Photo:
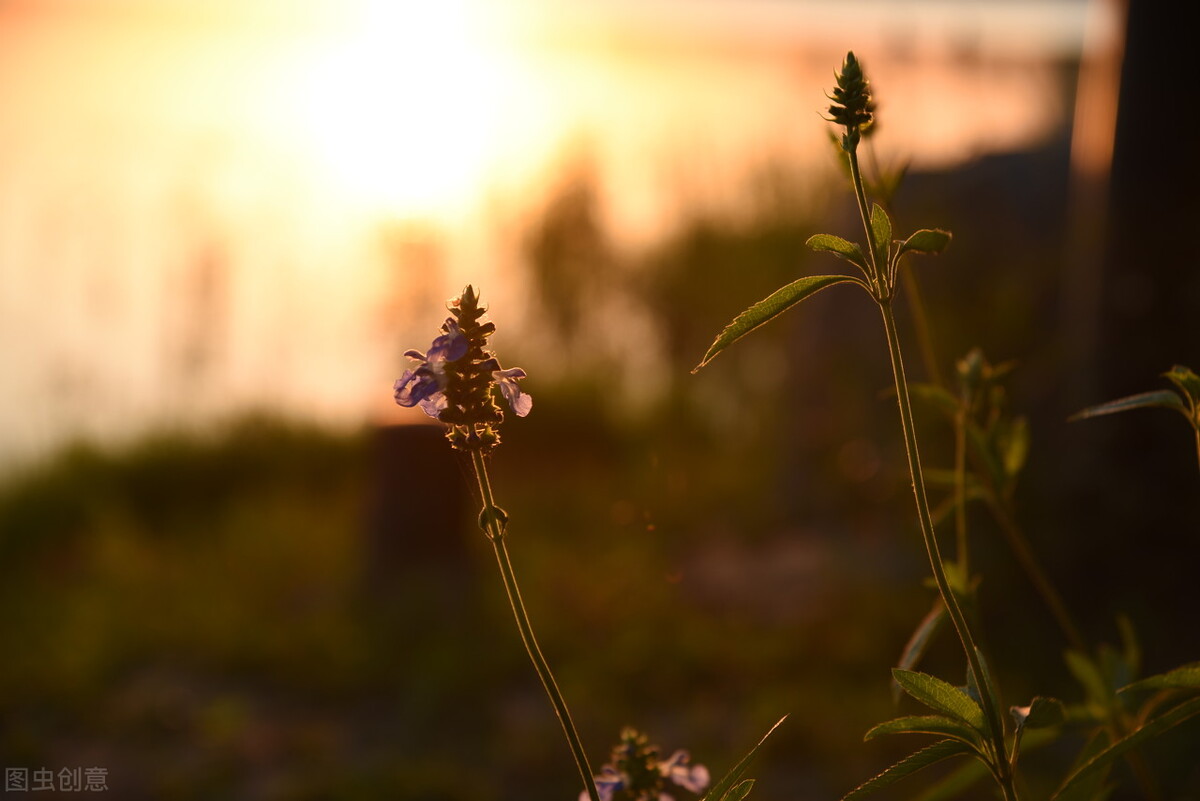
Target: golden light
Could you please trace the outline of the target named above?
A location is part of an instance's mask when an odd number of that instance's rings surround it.
[[[511,65],[495,42],[489,40],[476,6],[467,0],[432,3],[393,3],[380,0],[363,4],[338,33],[319,42],[297,66],[292,85],[297,138],[329,188],[354,205],[401,217],[437,215],[456,211],[478,187],[494,153],[502,100],[511,88]]]

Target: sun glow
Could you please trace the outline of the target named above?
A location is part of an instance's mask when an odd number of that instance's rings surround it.
[[[324,180],[347,201],[399,217],[434,216],[458,211],[480,184],[496,151],[501,105],[513,85],[512,64],[483,27],[483,20],[469,0],[416,4],[381,1],[365,4],[340,33],[320,43],[300,68],[295,86],[300,138]]]

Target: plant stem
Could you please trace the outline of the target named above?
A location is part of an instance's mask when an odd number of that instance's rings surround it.
[[[908,395],[908,382],[905,377],[904,362],[900,353],[900,339],[892,309],[887,303],[879,303],[883,317],[883,327],[888,339],[888,353],[892,360],[892,374],[895,381],[896,401],[900,407],[900,428],[905,440],[905,450],[908,455],[908,473],[912,478],[912,493],[917,502],[917,516],[934,580],[966,656],[979,689],[979,696],[995,742],[997,758],[1003,763],[1004,738],[1000,715],[985,687],[986,677],[970,628],[947,577],[929,509],[929,501],[925,494],[925,480],[917,447],[917,433],[913,421],[911,399]]]
[[[909,468],[921,531],[935,582],[960,641],[970,669],[980,689],[980,701],[992,735],[997,761],[996,767],[998,778],[1007,798],[1015,798],[1015,788],[1011,787],[1013,774],[1007,769],[1004,757],[1006,749],[1001,719],[988,689],[978,650],[964,614],[946,575],[929,510],[915,432],[915,427],[894,314],[889,304],[881,302],[880,306],[887,338]]]
[[[481,494],[486,532],[492,543],[510,604],[525,648],[559,720],[591,801],[601,801],[586,755],[564,699],[553,677],[549,665],[541,652],[521,597],[518,584],[504,540],[504,528],[495,505],[484,458],[479,451],[471,451],[472,461]]]
[[[995,759],[993,769],[1007,801],[1016,801],[1016,791],[1012,773],[1007,764],[1003,723],[989,689],[989,679],[983,669],[979,651],[957,598],[947,578],[932,523],[918,450],[911,404],[894,313],[886,253],[881,257],[875,243],[871,220],[855,147],[851,146],[847,151],[852,181],[866,236],[875,278],[875,297],[882,314],[893,372],[902,428],[921,532],[937,588],[958,636],[972,674],[980,691],[980,700],[991,735]]]
[[[871,223],[870,211],[868,206],[858,161],[856,148],[852,147],[847,151],[852,181],[860,214],[864,227],[869,254],[869,258],[874,274],[872,278],[876,297],[887,299],[890,295],[890,290],[888,286],[886,260],[880,258],[875,241],[874,233]]]

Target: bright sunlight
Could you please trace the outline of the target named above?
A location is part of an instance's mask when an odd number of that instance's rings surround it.
[[[513,63],[483,31],[477,8],[468,0],[415,4],[378,1],[364,4],[340,33],[319,42],[299,70],[293,85],[299,136],[331,189],[352,204],[399,217],[438,215],[460,209],[477,187],[496,151],[496,134],[504,100],[514,86]],[[379,93],[381,84],[389,87],[386,96]]]

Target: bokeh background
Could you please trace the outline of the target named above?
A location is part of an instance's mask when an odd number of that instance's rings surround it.
[[[865,64],[877,94],[879,123],[865,160],[871,172],[908,170],[892,202],[897,226],[952,229],[952,249],[914,265],[932,332],[932,361],[910,348],[910,373],[930,381],[976,345],[994,362],[1015,361],[1006,399],[1033,434],[1016,506],[1025,532],[1092,643],[1117,641],[1116,615],[1127,614],[1141,635],[1147,673],[1196,659],[1200,652],[1196,454],[1179,416],[1152,410],[1068,425],[1066,417],[1088,404],[1165,385],[1159,374],[1177,362],[1200,369],[1193,43],[1171,3],[1097,0],[732,0],[349,2],[0,0],[0,768],[105,767],[111,796],[127,799],[556,799],[579,792],[573,765],[515,633],[463,468],[420,412],[391,403],[405,348],[427,348],[450,298],[472,282],[490,305],[501,360],[526,368],[534,413],[508,423],[492,466],[527,604],[596,767],[627,723],[723,772],[781,715],[790,715],[756,765],[761,798],[836,798],[901,755],[906,742],[860,742],[864,730],[893,713],[886,673],[930,603],[877,312],[858,292],[826,292],[690,375],[714,334],[740,310],[796,276],[838,268],[802,247],[815,231],[855,237],[859,227],[822,114],[834,73],[851,48]],[[1080,700],[1060,657],[1066,643],[982,508],[971,515],[987,646],[1012,704],[1041,693]],[[1145,751],[1167,799],[1200,798],[1200,730],[1192,724]],[[930,466],[950,465],[951,433],[936,413],[924,412],[923,449]],[[1030,759],[1031,791],[1048,795],[1052,767],[1069,749]],[[929,655],[928,668],[951,677],[962,669],[946,636]],[[1139,797],[1127,780],[1114,797]]]

